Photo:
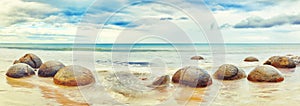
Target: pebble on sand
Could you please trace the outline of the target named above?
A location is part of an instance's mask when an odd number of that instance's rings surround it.
[[[250,56],[246,58],[243,60],[246,62],[258,62],[259,61],[256,57]]]
[[[55,75],[53,79],[54,83],[59,85],[70,86],[81,86],[90,84],[94,82],[95,80],[93,75],[91,71],[88,69],[84,67],[75,65],[70,65],[72,66],[67,66],[63,68],[60,69]]]
[[[33,68],[39,68],[41,66],[42,62],[42,60],[36,55],[31,53],[27,53],[29,54],[26,54],[18,60],[16,60],[15,59],[14,64],[19,63],[24,63],[29,65]]]
[[[44,63],[40,66],[40,67],[38,71],[38,76],[43,77],[54,77],[54,76],[58,71],[60,69],[66,66],[62,63],[58,61],[48,61]]]
[[[245,72],[241,69],[233,65],[229,64],[223,64],[225,65],[221,65],[215,73],[213,74],[214,78],[221,80],[235,80],[245,78],[246,76]]]
[[[258,82],[280,82],[284,80],[284,78],[280,71],[275,68],[275,67],[268,65],[261,65],[263,66],[259,66],[255,68],[255,69],[250,72],[247,78],[249,81]]]
[[[17,78],[27,77],[28,76],[35,75],[34,69],[29,66],[29,65],[22,63],[18,63],[16,64],[15,64],[9,68],[6,74],[8,77]]]
[[[201,60],[205,59],[201,56],[195,56],[191,57],[191,60]]]
[[[194,66],[187,66],[180,69],[174,74],[172,78],[172,82],[181,84],[182,85],[198,88],[200,87],[204,87],[208,86],[212,84],[212,80],[210,75],[204,70],[198,67]]]

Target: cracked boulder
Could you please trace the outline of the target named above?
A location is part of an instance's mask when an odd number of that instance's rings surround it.
[[[275,68],[275,67],[268,65],[262,65],[264,66],[259,66],[252,70],[249,74],[247,78],[249,81],[258,82],[280,82],[284,80],[284,78],[280,71]]]
[[[241,69],[233,65],[229,64],[225,64],[221,66],[220,66],[217,71],[213,74],[214,78],[221,80],[235,80],[245,78],[246,76],[245,72]]]
[[[16,64],[15,64],[9,68],[6,74],[8,77],[17,78],[27,77],[28,76],[35,75],[34,69],[29,66],[29,65],[22,63],[18,63]]]
[[[195,88],[206,87],[212,84],[212,80],[210,75],[204,70],[196,66],[187,66],[180,69],[173,75],[172,80],[173,83],[180,83],[178,84],[183,85]]]
[[[30,53],[29,53],[27,54],[26,54],[22,57],[19,59],[14,61],[14,64],[19,63],[23,63],[27,64],[33,68],[39,68],[41,66],[42,62],[42,61],[39,57],[34,54]]]
[[[38,76],[43,77],[54,77],[54,76],[58,71],[60,69],[66,66],[62,63],[58,61],[48,61],[44,63],[40,66],[38,73]]]
[[[295,62],[293,60],[286,56],[272,56],[274,57],[270,57],[264,64],[265,65],[271,65],[277,68],[295,68],[296,66]]]
[[[59,85],[70,86],[82,86],[90,84],[96,81],[91,71],[88,69],[84,67],[76,65],[70,65],[72,66],[67,66],[63,68],[60,69],[55,75],[53,79],[54,83]]]

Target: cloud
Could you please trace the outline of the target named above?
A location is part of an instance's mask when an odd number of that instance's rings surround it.
[[[38,21],[42,21],[42,19],[44,19],[50,16],[54,13],[60,10],[56,8],[54,8],[46,4],[39,3],[33,2],[24,2],[20,0],[13,0],[15,1],[7,0],[1,0],[0,3],[0,7],[4,9],[1,9],[0,12],[0,20],[3,20],[1,21],[0,22],[0,26],[7,26],[23,22],[25,22],[32,21],[30,22]]]
[[[298,2],[295,0],[250,0],[252,1],[246,0],[204,0],[208,7],[213,11],[221,11],[232,10],[248,12],[254,11],[258,11],[262,10],[267,9],[270,7],[276,6],[280,5],[284,3],[291,3]]]
[[[233,26],[235,28],[268,28],[276,26],[278,26],[286,24],[291,24],[296,25],[300,24],[300,15],[280,15],[282,16],[278,16],[267,19],[264,19],[260,17],[250,17],[240,22]]]

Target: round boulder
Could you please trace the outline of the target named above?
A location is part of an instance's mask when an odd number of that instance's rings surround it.
[[[205,59],[201,56],[195,56],[191,57],[191,60],[201,60]]]
[[[42,62],[40,58],[34,54],[30,53],[26,54],[18,60],[16,60],[15,59],[14,64],[19,63],[24,63],[29,65],[33,68],[39,68],[41,66]]]
[[[153,86],[158,87],[163,87],[168,86],[170,82],[170,78],[169,75],[165,75],[160,77],[159,77],[155,79],[152,83]]]
[[[16,64],[15,64],[9,68],[6,74],[8,77],[17,78],[27,77],[28,76],[35,75],[34,69],[29,66],[29,65],[22,63],[18,63]]]
[[[70,86],[81,86],[90,84],[94,82],[95,80],[91,71],[88,69],[81,66],[73,65],[69,66],[67,66],[63,68],[60,69],[55,75],[53,79],[54,83],[59,85]]]
[[[248,57],[243,60],[246,62],[256,62],[260,61],[256,58],[252,56]]]
[[[66,66],[62,63],[58,61],[48,61],[44,63],[40,66],[38,73],[38,76],[43,77],[54,77],[54,76],[58,71],[60,69]]]
[[[300,64],[300,56],[291,56],[290,59],[292,59],[296,65]]]
[[[204,87],[208,86],[212,84],[212,80],[209,74],[204,70],[198,67],[194,66],[188,66],[180,69],[174,74],[172,78],[172,82],[182,84],[180,85],[184,85],[192,87],[196,87],[196,88],[200,87]]]
[[[245,78],[246,76],[245,72],[241,69],[233,65],[229,64],[223,64],[225,65],[221,65],[218,69],[213,75],[216,79],[223,80],[235,80]]]
[[[250,72],[247,78],[249,81],[258,82],[280,82],[284,80],[284,78],[280,71],[275,68],[275,67],[267,65],[262,65],[264,66],[259,66],[255,68],[255,69]]]
[[[295,68],[296,66],[295,62],[291,59],[289,57],[283,56],[274,56],[270,58],[263,64],[266,65],[271,65],[277,68]]]

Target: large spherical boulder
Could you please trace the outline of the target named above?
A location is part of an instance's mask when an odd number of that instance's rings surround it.
[[[192,87],[204,87],[208,86],[212,84],[212,80],[209,74],[204,70],[198,67],[194,66],[188,66],[180,69],[174,74],[172,78],[172,82],[182,84],[180,85],[184,85]]]
[[[195,56],[191,57],[191,60],[201,60],[205,59],[201,56]]]
[[[223,64],[225,65],[221,65],[218,69],[213,75],[216,79],[225,80],[235,80],[245,78],[246,76],[245,72],[241,69],[233,65],[229,64]]]
[[[58,71],[60,69],[66,66],[62,63],[58,61],[48,61],[44,63],[40,66],[38,73],[38,76],[43,77],[54,77],[54,76]]]
[[[266,65],[271,65],[277,68],[295,68],[296,66],[296,65],[293,60],[288,57],[284,56],[274,56],[270,58],[263,64]]]
[[[259,61],[256,57],[250,56],[248,57],[247,57],[243,60],[246,62],[258,62]]]
[[[22,63],[18,63],[16,64],[15,64],[9,68],[6,74],[8,77],[17,78],[27,77],[28,76],[35,75],[34,69],[29,66],[29,65]]]
[[[26,54],[18,60],[16,60],[15,59],[14,64],[19,63],[24,63],[29,65],[33,68],[39,68],[41,66],[42,62],[40,58],[34,54],[30,53]]]
[[[259,66],[255,68],[255,69],[250,72],[247,78],[249,81],[258,82],[280,82],[284,80],[284,78],[280,71],[275,68],[275,67],[267,65],[262,65],[264,66]]]
[[[73,65],[69,66],[67,66],[63,68],[60,69],[55,75],[53,79],[54,83],[59,85],[70,86],[81,86],[90,84],[94,82],[95,80],[91,71],[88,69],[81,66]]]

